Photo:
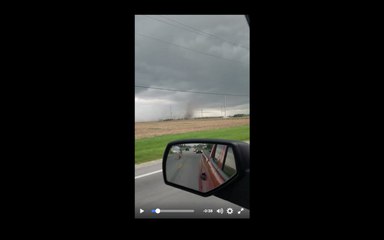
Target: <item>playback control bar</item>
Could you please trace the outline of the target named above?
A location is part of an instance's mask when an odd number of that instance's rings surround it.
[[[206,214],[214,213],[231,215],[233,214],[237,215],[241,215],[244,210],[244,208],[239,209],[238,211],[234,211],[234,209],[230,208],[225,208],[227,209],[221,208],[217,209],[205,209],[202,211],[205,215]],[[155,214],[166,213],[195,213],[195,210],[191,209],[161,209],[157,208],[155,209],[151,209],[150,212]],[[141,214],[145,212],[146,211],[140,208],[139,213]]]

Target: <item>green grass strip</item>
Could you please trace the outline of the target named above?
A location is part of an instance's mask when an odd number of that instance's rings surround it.
[[[192,132],[177,134],[164,135],[156,137],[147,138],[139,139],[135,140],[135,164],[141,163],[162,158],[163,153],[167,144],[172,141],[193,138],[212,138],[219,139],[238,140],[242,141],[249,140],[250,136],[250,132],[249,125],[243,125],[245,126],[240,126],[220,129]]]

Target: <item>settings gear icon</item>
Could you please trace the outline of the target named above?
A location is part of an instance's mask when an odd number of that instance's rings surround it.
[[[227,214],[232,214],[233,213],[233,209],[231,208],[227,208]]]

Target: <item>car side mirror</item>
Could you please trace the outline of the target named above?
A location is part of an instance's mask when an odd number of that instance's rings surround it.
[[[165,149],[163,157],[163,175],[165,184],[203,196],[209,196],[226,188],[244,175],[244,171],[249,168],[248,159],[244,159],[249,156],[249,152],[244,154],[245,149],[249,149],[249,144],[238,141],[206,139],[190,139],[170,142]]]

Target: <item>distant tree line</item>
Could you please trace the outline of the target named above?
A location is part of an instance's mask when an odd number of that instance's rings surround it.
[[[233,117],[246,117],[250,115],[248,114],[237,114],[233,115]]]
[[[159,120],[162,121],[169,121],[180,120],[197,119],[220,119],[224,117],[221,116],[215,116],[211,117],[203,117],[187,118],[176,118],[170,119],[170,118]],[[243,117],[249,117],[249,114],[234,114],[236,115],[230,116],[228,116],[232,118]]]

